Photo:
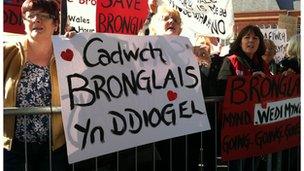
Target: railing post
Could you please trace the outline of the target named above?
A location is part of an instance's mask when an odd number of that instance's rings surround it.
[[[116,152],[117,161],[116,162],[117,166],[116,170],[119,171],[119,152],[120,151]]]
[[[267,171],[272,171],[272,154],[268,154],[267,157]]]
[[[25,114],[24,119],[24,123],[23,121],[25,131],[24,129],[24,132],[25,136],[24,134],[24,148],[25,150],[24,149],[25,153],[25,171],[28,171],[28,151],[27,146],[28,148],[27,143],[26,137],[27,129],[26,124],[27,120],[27,116]]]
[[[172,162],[173,159],[172,154],[172,139],[169,140],[170,144],[170,171],[174,170],[173,169]]]
[[[282,165],[282,152],[278,152],[277,157],[277,171],[281,171]]]
[[[49,166],[50,171],[52,171],[52,115],[48,115],[49,127],[49,163],[50,161]],[[51,114],[52,112],[52,107],[51,109]]]
[[[137,165],[138,167],[138,163],[137,159],[138,155],[137,156],[138,150],[136,146],[135,148],[135,171],[137,171],[138,170]]]
[[[157,170],[156,169],[156,150],[155,143],[153,143],[153,171]]]
[[[287,162],[288,160],[288,170],[290,170],[290,158],[291,154],[290,156],[291,149],[286,150],[288,151],[288,157]]]
[[[217,140],[218,142],[217,137],[217,119],[218,109],[217,111],[218,106],[218,102],[214,102],[215,105],[214,106],[215,110],[214,108],[214,133],[215,147],[214,151],[215,155],[215,163],[214,170],[217,171],[217,150],[218,146],[216,145],[218,144]]]
[[[203,156],[204,158],[203,153],[203,149],[204,151],[203,147],[202,143],[203,145],[203,136],[201,131],[200,135],[201,139],[200,137],[200,161],[199,168],[200,166],[200,171],[203,171],[204,163],[203,158],[204,160]]]
[[[255,171],[255,157],[252,157],[251,159],[252,167],[252,171]]]
[[[188,171],[188,137],[186,134],[185,139],[185,171]]]
[[[98,159],[99,158],[95,157],[95,171],[98,171]]]

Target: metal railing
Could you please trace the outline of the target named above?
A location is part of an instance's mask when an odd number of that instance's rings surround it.
[[[142,171],[143,169],[146,171],[174,171],[179,170],[192,171],[195,164],[196,170],[205,171],[221,170],[234,171],[250,170],[255,171],[259,169],[258,167],[262,161],[266,165],[264,170],[271,171],[273,170],[278,171],[292,170],[290,169],[300,170],[300,147],[291,150],[287,150],[273,154],[269,154],[265,156],[249,158],[247,159],[228,162],[222,161],[219,152],[220,142],[219,138],[220,132],[218,129],[218,111],[220,103],[223,101],[223,97],[206,97],[205,100],[208,116],[211,127],[211,131],[202,132],[149,144],[125,150],[75,163],[70,166],[72,171],[81,170],[110,171],[114,170],[119,171],[123,170],[132,171]],[[25,108],[9,107],[4,107],[4,115],[17,115],[40,114],[48,114],[61,111],[61,107],[29,107]],[[291,153],[296,153],[296,161],[291,162]],[[197,159],[193,165],[193,154],[199,154]],[[195,141],[199,141],[199,145],[195,149],[191,146],[196,143]],[[50,170],[52,170],[52,164],[50,159]],[[51,121],[51,115],[49,115],[49,121]],[[49,138],[49,144],[51,144],[51,138]],[[48,150],[51,151],[51,145]],[[26,149],[25,147],[25,154],[27,154]],[[163,153],[164,155],[159,155]]]

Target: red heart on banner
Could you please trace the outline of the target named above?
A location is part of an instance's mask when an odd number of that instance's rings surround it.
[[[68,49],[65,50],[67,51],[62,51],[61,53],[61,57],[63,60],[70,61],[72,60],[74,55],[72,50]]]
[[[167,93],[167,97],[169,101],[172,101],[176,99],[177,97],[177,93],[171,90],[170,89]]]

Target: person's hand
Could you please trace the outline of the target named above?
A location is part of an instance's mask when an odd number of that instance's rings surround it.
[[[151,13],[156,13],[158,5],[157,2],[157,0],[148,0],[148,5],[150,14]]]
[[[77,32],[75,31],[67,31],[64,35],[65,37],[70,38],[71,38],[77,34]]]
[[[289,69],[283,72],[282,75],[286,76],[291,74],[295,74],[296,73],[293,69],[289,68]]]
[[[253,76],[260,76],[264,78],[265,76],[266,78],[266,74],[261,71],[255,71],[257,72],[253,72],[252,75]]]

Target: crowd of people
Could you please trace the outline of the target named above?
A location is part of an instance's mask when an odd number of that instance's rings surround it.
[[[8,43],[4,45],[4,107],[27,107],[60,106],[60,99],[57,74],[52,43],[52,36],[58,33],[59,19],[59,8],[55,1],[49,0],[25,0],[21,8],[23,22],[25,27],[26,39],[16,43]],[[259,76],[264,77],[279,74],[300,74],[300,34],[291,37],[286,46],[286,56],[278,65],[273,61],[276,53],[276,46],[271,40],[265,39],[258,26],[248,25],[239,32],[235,40],[230,46],[229,54],[222,57],[217,53],[213,53],[212,47],[218,44],[219,38],[199,35],[193,48],[193,60],[197,60],[201,73],[202,87],[204,96],[224,96],[227,76]],[[47,114],[22,116],[4,116],[4,171],[41,170],[48,170],[50,163],[54,171],[69,170],[62,120],[60,113],[53,113],[51,119]],[[158,6],[156,0],[148,0],[149,14],[143,27],[137,35],[170,35],[179,36],[182,31],[182,18],[176,9],[166,6]],[[160,156],[159,158],[163,161],[161,165],[162,170],[168,170],[170,166],[168,165],[169,155],[168,151],[169,143],[165,141],[155,145]],[[198,161],[200,150],[200,140],[194,137],[194,143],[188,145],[197,148],[191,152],[189,162],[190,170],[198,170]],[[173,146],[179,149],[184,140],[176,139]],[[66,37],[73,37],[77,32],[67,30]],[[179,164],[183,162],[178,159],[178,155],[184,155],[178,152],[173,156]],[[208,141],[206,145],[211,146],[212,142]],[[211,167],[208,163],[205,168]],[[52,149],[50,155],[48,149]],[[23,154],[26,149],[27,155]],[[214,125],[210,125],[212,130]]]

